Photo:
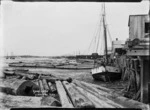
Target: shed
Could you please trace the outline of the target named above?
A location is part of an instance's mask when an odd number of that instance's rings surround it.
[[[129,25],[129,38],[132,40],[136,38],[141,39],[141,38],[145,38],[149,33],[150,19],[148,14],[144,14],[146,15],[130,15],[129,18],[128,27]]]

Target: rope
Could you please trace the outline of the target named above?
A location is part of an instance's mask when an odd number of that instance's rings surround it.
[[[100,31],[99,32],[97,45],[96,52],[98,51],[99,43],[100,37],[101,25],[102,21],[102,17],[101,16],[100,25]]]

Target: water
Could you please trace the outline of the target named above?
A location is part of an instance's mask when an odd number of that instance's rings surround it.
[[[110,88],[115,88],[116,91],[120,90],[116,88],[118,88],[126,86],[124,85],[126,84],[121,81],[111,82],[107,82],[95,81],[92,76],[90,72],[91,70],[87,69],[89,70],[74,70],[60,69],[44,68],[35,68],[19,67],[9,67],[8,64],[12,62],[17,62],[21,61],[26,62],[40,62],[49,63],[53,62],[57,63],[66,59],[60,59],[44,58],[18,58],[14,59],[6,59],[2,61],[4,62],[0,64],[3,65],[3,68],[24,68],[29,69],[29,71],[41,74],[51,74],[60,78],[66,78],[70,77],[70,78],[79,80],[91,83],[98,85],[99,85]],[[2,75],[2,72],[1,73]]]

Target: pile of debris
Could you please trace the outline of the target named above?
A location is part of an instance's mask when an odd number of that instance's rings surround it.
[[[145,104],[120,96],[112,91],[111,89],[105,88],[104,87],[88,83],[69,78],[64,79],[53,76],[49,74],[49,75],[31,73],[28,71],[22,70],[7,70],[15,73],[11,74],[5,74],[5,79],[1,80],[2,83],[3,81],[3,86],[1,85],[0,89],[2,97],[0,97],[0,101],[1,105],[0,108],[6,109],[19,107],[34,108],[39,108],[44,107],[49,108],[53,107],[74,108],[105,108],[140,108],[143,110],[148,110],[149,106]],[[33,77],[29,76],[33,74]],[[12,76],[16,76],[17,77],[12,77]],[[6,73],[6,69],[5,72],[3,73]]]

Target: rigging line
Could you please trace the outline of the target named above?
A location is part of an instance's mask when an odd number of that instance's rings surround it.
[[[95,38],[95,42],[96,40],[94,48],[96,50],[93,52],[97,52],[99,43],[100,32],[101,28],[102,18],[101,16],[101,19],[100,19],[97,31]]]
[[[93,38],[88,49],[88,52],[86,53],[89,53],[89,51],[94,40],[94,38]]]
[[[112,42],[112,40],[111,35],[109,29],[108,30],[108,34],[110,41],[111,44]]]
[[[96,31],[95,38],[95,42],[93,46],[93,52],[97,51],[95,50],[96,48],[97,41],[96,43],[97,39],[97,37],[99,30],[99,26],[97,26]],[[99,16],[99,18],[100,16],[102,20],[102,15],[101,17],[102,13],[102,11]],[[100,21],[98,19],[98,22],[101,22],[96,24],[100,24],[102,22]],[[98,29],[97,30],[97,28],[98,28]]]
[[[97,53],[99,45],[100,35],[101,27],[102,19],[101,17],[100,24],[100,28],[98,38],[97,44],[96,53]]]
[[[96,26],[95,31],[94,30],[95,37],[93,38],[87,51],[88,54],[90,50],[90,49],[94,39],[95,39],[95,45],[93,45],[93,51],[96,46],[96,38],[98,31],[98,29],[96,29],[100,26]],[[102,15],[101,17],[103,10],[103,3],[101,9],[102,10],[99,15],[99,18],[100,16],[102,20]],[[97,24],[99,24],[102,23],[98,20]],[[99,23],[99,22],[100,22],[101,23]],[[96,34],[95,35],[95,33],[96,33]]]
[[[104,37],[101,37],[101,41],[100,45],[101,44],[100,49],[100,53],[101,55],[104,47]],[[104,33],[102,33],[102,36],[104,36]]]
[[[108,36],[109,36],[110,42],[112,42],[112,38],[110,33],[108,25],[105,27],[107,28]],[[106,23],[108,22],[106,21],[105,19]]]
[[[89,51],[94,40],[96,41],[96,37],[98,32],[98,28],[97,30],[98,26],[96,26],[95,30],[94,34],[95,32],[95,37],[93,37],[93,38],[88,49],[88,52],[86,53],[89,53]],[[98,22],[100,21],[98,20],[97,24],[100,24]],[[95,48],[94,44],[93,47]],[[100,13],[100,15],[101,15],[101,14]],[[95,44],[96,44],[96,43],[95,42]]]

